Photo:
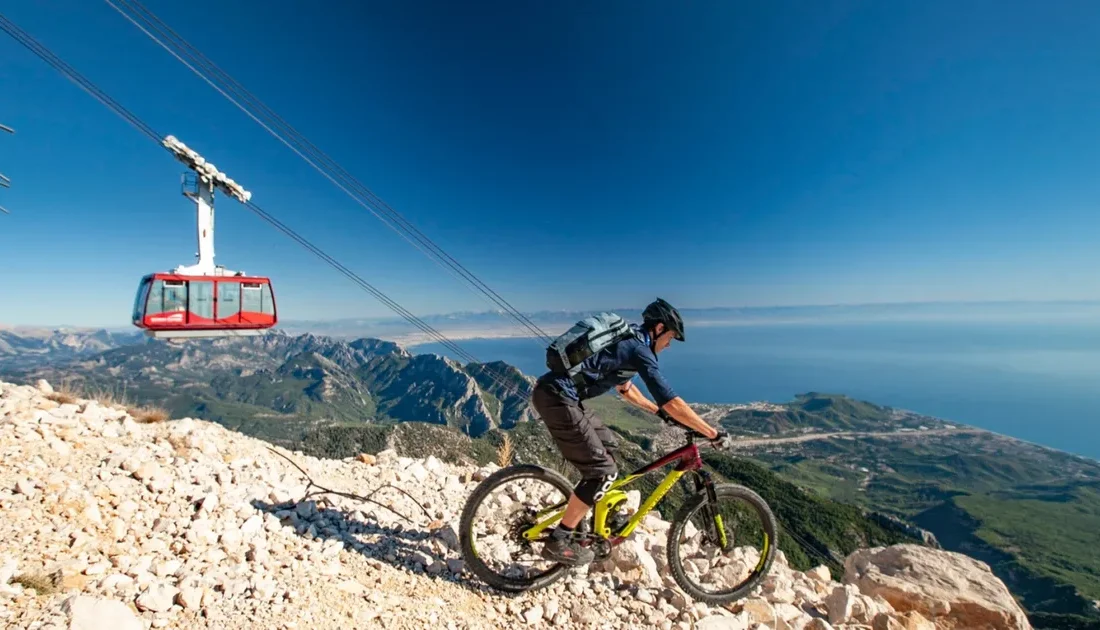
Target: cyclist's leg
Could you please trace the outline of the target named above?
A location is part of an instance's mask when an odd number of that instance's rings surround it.
[[[613,453],[619,449],[620,441],[616,434],[608,428],[589,410],[581,403],[580,408],[582,413],[581,430],[585,435],[590,449],[586,451],[594,456],[577,467],[582,473],[582,481],[576,486],[575,493],[587,508],[579,515],[582,519],[589,508],[602,498],[617,477],[617,467]],[[563,524],[576,526],[574,521],[563,518]],[[600,446],[594,446],[597,439]]]
[[[601,420],[596,416],[582,404],[581,407],[586,419],[592,427],[602,444],[604,449],[613,458],[615,452],[617,452],[621,444],[620,439],[616,433],[603,424]]]
[[[575,400],[564,397],[549,387],[537,386],[532,396],[532,405],[546,426],[562,455],[586,478],[617,474],[617,467],[610,453],[619,446],[619,441],[615,434],[604,426],[602,422]]]
[[[617,468],[609,450],[618,443],[600,422],[578,403],[537,387],[532,402],[562,454],[581,474],[582,478],[571,495],[561,522],[551,533],[551,539],[544,549],[544,555],[561,562],[580,564],[590,562],[593,557],[591,550],[580,546],[573,538],[573,532],[589,510],[617,476]]]
[[[611,452],[618,447],[620,441],[592,413],[573,400],[542,395],[537,390],[532,402],[563,456],[580,472],[582,479],[577,488],[581,490],[580,494],[589,508],[599,497],[593,496],[602,493],[619,472]],[[566,517],[565,525],[574,525],[573,519]],[[582,512],[577,518],[584,517]],[[586,491],[591,485],[592,491]]]

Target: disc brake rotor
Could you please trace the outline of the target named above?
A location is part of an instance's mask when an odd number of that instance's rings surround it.
[[[527,539],[522,533],[536,524],[535,517],[537,513],[530,508],[525,508],[523,512],[519,513],[514,517],[511,525],[508,530],[508,537],[529,550],[533,541]]]

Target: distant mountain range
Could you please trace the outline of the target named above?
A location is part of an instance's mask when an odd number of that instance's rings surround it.
[[[307,334],[294,336],[278,331],[256,337],[193,340],[183,344],[149,340],[139,335],[117,336],[102,332],[79,333],[67,332],[25,339],[5,331],[6,350],[0,350],[0,373],[24,380],[42,378],[91,392],[162,406],[178,417],[195,415],[271,437],[300,441],[302,431],[319,424],[419,421],[451,426],[472,437],[496,427],[509,428],[531,416],[524,395],[533,379],[502,363],[463,365],[433,354],[414,355],[392,342],[364,338],[349,342]]]
[[[95,354],[118,347],[140,343],[144,340],[140,331],[114,332],[103,330],[82,330],[0,329],[0,368],[21,368],[67,360]]]
[[[780,323],[942,320],[1029,321],[1100,321],[1100,301],[1018,301],[1014,302],[938,302],[747,307],[681,308],[681,312],[688,326],[744,325]],[[398,317],[364,318],[341,318],[326,320],[293,320],[282,316],[276,329],[292,335],[310,333],[343,339],[376,338],[413,345],[431,341],[421,330]],[[421,320],[451,339],[531,336],[531,332],[502,311],[476,312],[468,311],[420,316]],[[640,319],[641,305],[580,310],[546,310],[524,313],[527,319],[551,336],[564,332],[574,322],[595,312],[612,311],[632,320]],[[97,329],[74,327],[59,329],[7,327],[7,331],[26,336],[47,336],[57,331],[87,333]],[[102,331],[124,338],[135,334],[136,328],[125,325]],[[0,324],[0,335],[6,328]]]

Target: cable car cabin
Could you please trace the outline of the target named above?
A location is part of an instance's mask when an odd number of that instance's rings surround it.
[[[148,336],[158,338],[191,338],[258,335],[275,325],[277,318],[271,283],[268,278],[243,276],[193,276],[168,273],[153,273],[142,278],[135,298],[132,323],[145,331]]]

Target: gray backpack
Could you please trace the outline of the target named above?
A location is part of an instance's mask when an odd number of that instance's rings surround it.
[[[555,374],[568,375],[575,383],[580,379],[579,371],[583,361],[603,349],[634,334],[628,323],[617,314],[604,312],[580,320],[566,332],[559,336],[547,347],[546,358],[547,367]]]

